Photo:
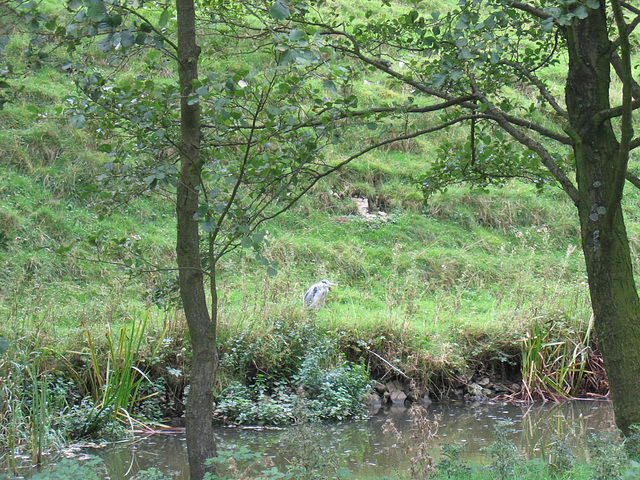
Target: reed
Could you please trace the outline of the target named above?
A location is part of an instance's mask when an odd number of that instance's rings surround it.
[[[50,374],[47,370],[43,352],[34,351],[27,354],[20,352],[10,352],[0,360],[0,416],[2,426],[0,430],[0,444],[4,453],[3,461],[10,472],[16,472],[20,463],[19,459],[28,457],[31,463],[37,465],[41,464],[46,453],[56,449],[65,443],[57,428],[60,411],[60,405],[55,402],[51,392]]]
[[[521,343],[522,365],[522,389],[521,394],[526,400],[547,399],[557,400],[575,397],[580,388],[586,369],[592,323],[590,321],[581,343],[569,340],[553,340],[558,338],[557,328],[554,322],[543,327],[536,319]]]
[[[141,388],[145,383],[152,384],[152,381],[145,372],[143,344],[149,319],[149,310],[140,322],[134,322],[130,327],[122,326],[115,337],[110,330],[106,333],[107,343],[106,356],[99,353],[89,329],[85,328],[85,334],[90,357],[89,389],[93,400],[93,405],[86,417],[84,428],[79,436],[92,436],[110,421],[117,421],[128,426],[132,429],[147,427],[148,422],[133,413],[137,404],[158,394],[154,392],[150,394],[141,394]],[[153,347],[148,358],[155,358],[169,325],[168,323],[160,338]]]

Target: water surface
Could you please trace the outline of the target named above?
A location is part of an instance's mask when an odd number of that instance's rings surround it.
[[[527,458],[542,457],[549,454],[558,438],[567,438],[571,441],[574,455],[583,460],[588,455],[586,446],[592,434],[616,429],[611,403],[607,401],[574,401],[562,403],[535,404],[491,403],[468,404],[460,403],[426,405],[424,420],[415,417],[404,407],[374,412],[365,420],[343,422],[273,430],[259,429],[218,428],[217,432],[219,451],[236,451],[243,446],[269,457],[279,466],[301,459],[308,461],[332,461],[349,468],[357,479],[373,478],[407,472],[413,449],[430,434],[435,435],[428,442],[428,453],[437,459],[441,453],[441,444],[465,445],[465,459],[479,463],[486,461],[486,452],[482,450],[496,440],[496,428],[509,421],[507,436]],[[158,434],[138,438],[134,441],[91,450],[105,461],[111,478],[129,478],[140,469],[155,468],[175,479],[188,479],[186,444],[184,432],[168,434]]]

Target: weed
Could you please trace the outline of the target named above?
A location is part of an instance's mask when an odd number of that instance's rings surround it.
[[[69,406],[66,389],[52,389],[52,375],[46,371],[46,359],[42,352],[35,351],[23,356],[12,352],[0,361],[0,419],[2,420],[0,432],[0,443],[10,470],[15,472],[17,465],[16,457],[28,452],[32,462],[37,465],[42,463],[45,454],[56,449],[66,442],[59,425],[59,412],[64,410]]]
[[[589,440],[589,445],[592,457],[591,466],[592,472],[589,480],[615,480],[623,478],[623,469],[630,464],[629,458],[624,448],[624,443],[619,436],[618,432],[613,433],[592,434]]]
[[[86,399],[80,406],[80,410],[85,412],[86,416],[76,433],[77,437],[93,436],[115,420],[128,425],[132,428],[144,426],[144,421],[134,416],[134,410],[137,405],[158,394],[157,390],[142,394],[144,383],[153,384],[144,371],[141,347],[146,335],[148,311],[142,321],[133,324],[130,329],[122,327],[116,340],[108,331],[107,336],[107,350],[106,363],[102,363],[89,330],[84,328],[91,359],[90,367],[89,384],[92,400]],[[154,358],[161,343],[159,341],[151,353]],[[74,371],[76,378],[81,376]]]
[[[543,456],[546,451],[548,455],[547,461],[548,469],[551,474],[556,477],[567,474],[576,465],[576,456],[573,454],[570,440],[572,436],[572,434],[558,435],[551,439],[550,445],[543,446]]]
[[[154,468],[149,469],[140,471],[133,477],[133,480],[170,480],[171,477],[164,474],[158,470]]]
[[[513,430],[508,422],[499,422],[495,427],[497,435],[495,441],[490,445],[484,449],[487,456],[492,462],[486,467],[494,473],[494,480],[505,480],[513,478],[517,478],[516,474],[523,464],[523,458],[515,445],[507,439],[507,433]]]
[[[43,471],[31,477],[32,480],[98,480],[104,477],[107,473],[100,459],[94,457],[83,461],[79,461],[74,459],[64,459],[57,463],[49,466]]]
[[[440,478],[447,479],[464,478],[469,476],[472,469],[462,458],[465,449],[464,445],[448,444],[442,444],[442,458],[436,465],[436,470]]]
[[[409,450],[411,455],[410,464],[410,476],[411,480],[424,480],[434,477],[436,473],[436,468],[433,457],[428,454],[433,442],[437,437],[437,432],[439,424],[438,419],[429,419],[426,410],[422,407],[415,405],[411,409],[410,413],[414,422],[411,434],[411,440]]]

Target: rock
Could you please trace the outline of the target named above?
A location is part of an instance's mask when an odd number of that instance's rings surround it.
[[[391,400],[395,403],[401,403],[405,401],[407,397],[405,393],[401,390],[395,390],[391,392]]]
[[[483,388],[482,391],[482,395],[489,397],[495,396],[493,390],[487,388]]]
[[[419,390],[415,389],[412,389],[407,392],[406,393],[406,400],[404,401],[411,403],[417,403],[421,401],[422,396]]]
[[[380,382],[376,382],[374,386],[374,390],[378,395],[383,396],[385,392],[387,392],[388,391],[386,385]]]
[[[502,384],[497,383],[493,385],[493,390],[497,393],[504,393],[509,391],[507,387],[506,386]]]
[[[487,377],[484,377],[477,382],[477,384],[483,387],[487,387],[489,385],[490,381],[491,380]]]
[[[471,396],[481,396],[483,388],[481,386],[476,383],[471,383],[471,384],[467,386],[467,393]]]

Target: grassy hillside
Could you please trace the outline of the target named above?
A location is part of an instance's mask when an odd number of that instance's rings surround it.
[[[429,162],[429,150],[441,140],[436,136],[429,138],[429,146],[376,152],[356,161],[319,185],[293,210],[270,224],[268,255],[280,261],[279,276],[270,279],[248,252],[230,256],[223,263],[221,286],[224,328],[230,338],[247,329],[257,336],[281,319],[302,320],[301,297],[308,285],[326,277],[341,284],[331,292],[326,308],[314,319],[328,329],[369,342],[379,329],[405,336],[410,343],[422,336],[430,342],[415,341],[416,356],[444,358],[458,366],[466,363],[476,341],[517,352],[517,340],[533,318],[562,319],[578,329],[588,320],[587,294],[574,209],[558,191],[549,190],[539,194],[531,187],[518,183],[486,192],[454,188],[425,202],[413,175]],[[150,308],[151,317],[160,324],[170,317],[178,329],[184,329],[179,309],[168,313],[153,307],[149,298],[169,292],[176,273],[162,270],[136,276],[110,263],[118,260],[108,252],[125,238],[140,246],[149,261],[165,269],[173,268],[174,221],[171,200],[150,194],[135,201],[106,208],[100,201],[101,184],[97,179],[106,160],[88,130],[73,130],[52,106],[62,104],[73,87],[70,81],[45,65],[41,71],[24,79],[25,88],[0,114],[1,188],[2,270],[0,275],[3,316],[2,336],[27,338],[36,333],[64,350],[78,350],[82,342],[82,322],[96,330],[128,321]],[[365,217],[359,214],[353,197],[368,198],[373,215]],[[62,255],[55,253],[62,245],[75,247]],[[47,114],[34,115],[29,107],[34,104]]]

